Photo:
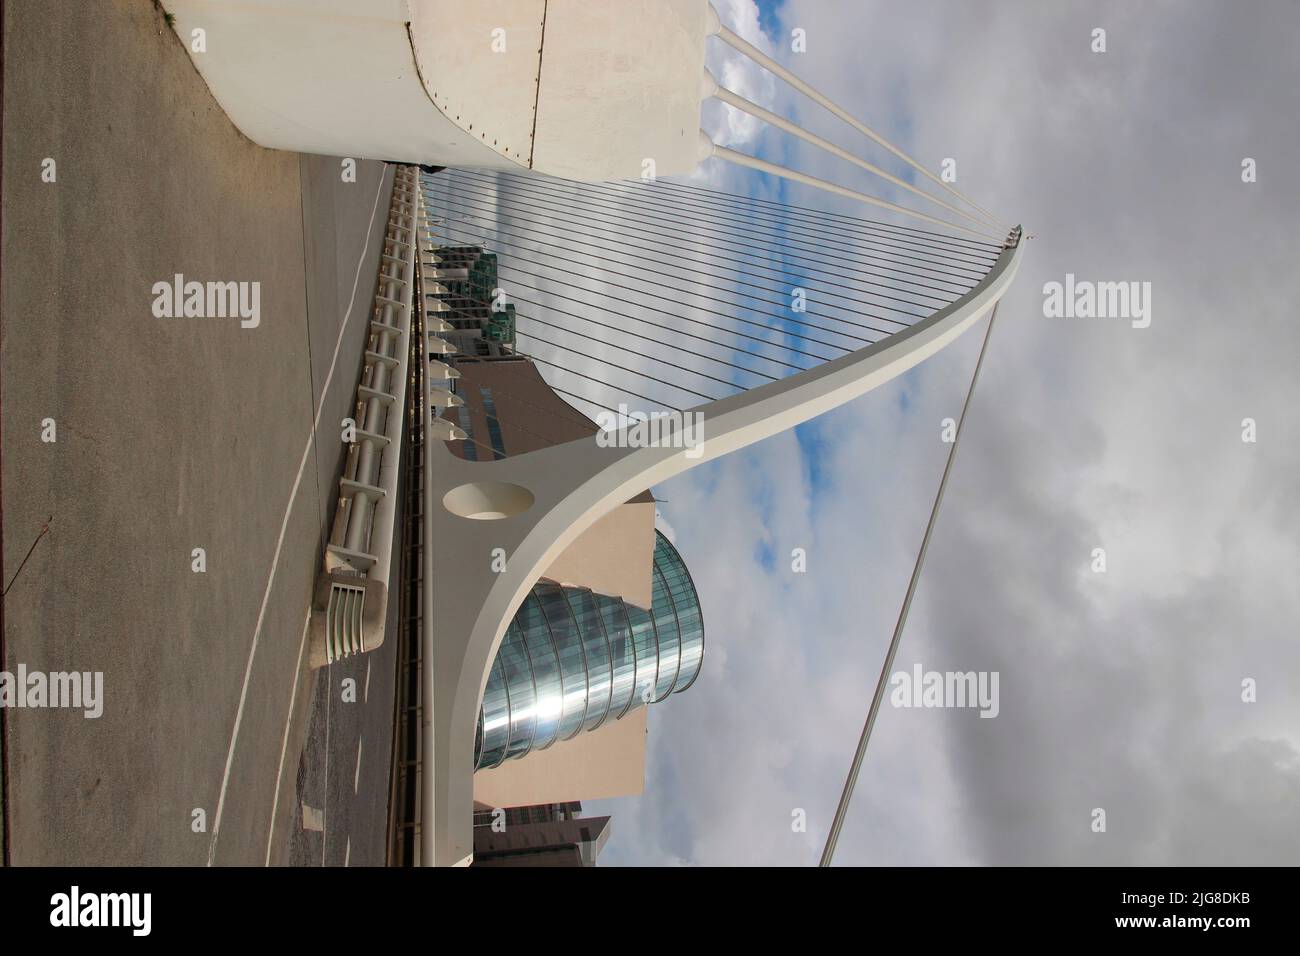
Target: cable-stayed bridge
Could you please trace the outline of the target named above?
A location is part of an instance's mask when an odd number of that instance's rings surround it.
[[[288,0],[235,8],[203,0],[172,0],[181,37],[204,30],[208,50],[194,62],[235,124],[260,144],[311,152],[380,157],[404,163],[395,182],[357,401],[357,424],[316,598],[318,660],[335,659],[376,646],[394,592],[402,592],[420,662],[412,764],[418,766],[420,863],[455,865],[471,857],[473,738],[488,673],[507,626],[539,575],[602,515],[658,482],[837,407],[911,368],[992,312],[1020,265],[1022,233],[961,193],[896,144],[721,24],[706,0],[658,0],[627,7],[560,0],[463,5],[391,1],[307,7]],[[613,415],[604,431],[511,456],[458,425],[459,409],[487,399],[457,389],[465,322],[506,330],[492,353],[532,361],[578,420]],[[701,102],[712,97],[877,178],[877,191],[854,188],[717,144],[699,128]],[[703,65],[709,37],[764,69],[870,142],[868,159],[722,87]],[[804,186],[835,209],[729,194],[683,178],[710,159]],[[419,571],[414,599],[387,560],[394,534],[418,517]],[[636,440],[637,417],[672,412],[652,444]],[[417,494],[399,514],[398,477],[404,467]],[[688,433],[687,411],[703,422],[703,441]],[[452,452],[458,442],[476,445],[473,457]],[[489,554],[509,559],[491,572]],[[277,52],[249,60],[249,48]]]

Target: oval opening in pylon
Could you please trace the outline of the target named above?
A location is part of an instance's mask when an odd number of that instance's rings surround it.
[[[535,502],[535,497],[528,489],[516,484],[498,481],[478,481],[464,484],[452,489],[445,494],[443,500],[444,507],[450,512],[461,517],[477,520],[495,520],[510,517],[526,511]]]

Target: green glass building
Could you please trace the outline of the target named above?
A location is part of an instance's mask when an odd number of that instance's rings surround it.
[[[618,598],[542,581],[531,591],[508,628],[489,676],[477,725],[475,769],[490,768],[619,719],[636,708],[665,699],[669,694],[686,690],[698,676],[703,656],[703,623],[697,593],[678,550],[656,530],[651,607],[649,613]]]

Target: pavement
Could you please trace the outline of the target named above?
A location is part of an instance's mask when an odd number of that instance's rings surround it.
[[[398,637],[396,608],[391,604],[384,643],[372,652],[345,659],[320,670],[311,695],[305,735],[297,765],[292,815],[286,830],[289,842],[287,856],[276,860],[296,866],[383,866],[387,863],[388,845],[389,790],[391,777]],[[391,567],[400,568],[401,534],[395,535]],[[399,484],[398,498],[404,493]]]
[[[338,426],[353,402],[392,178],[388,166],[359,160],[356,183],[342,183],[339,160],[262,149],[242,136],[222,113],[157,7],[140,0],[86,4],[72,0],[8,0],[4,9],[3,267],[0,322],[5,670],[103,672],[104,712],[97,720],[63,709],[7,710],[9,827],[13,865],[308,863],[302,805],[316,776],[336,781],[335,828],[324,831],[322,861],[376,862],[376,794],[387,789],[389,757],[378,728],[392,729],[392,648],[321,674],[307,669],[303,627],[343,458]],[[152,286],[179,273],[189,280],[260,282],[260,324],[246,329],[234,318],[157,318]],[[344,706],[328,694],[345,673],[364,679],[369,668],[369,693]],[[56,182],[41,181],[45,158],[55,160]],[[195,548],[204,549],[207,570],[193,571]]]

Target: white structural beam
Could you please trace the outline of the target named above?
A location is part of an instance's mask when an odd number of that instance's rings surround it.
[[[671,447],[671,427],[665,444],[655,447],[603,447],[592,437],[497,461],[465,461],[434,440],[425,447],[425,688],[422,734],[421,860],[430,865],[458,865],[472,859],[473,766],[475,726],[490,667],[509,622],[538,577],[588,527],[623,501],[704,461],[708,461],[795,426],[870,391],[933,355],[989,312],[1015,275],[1024,248],[1014,237],[984,279],[969,294],[898,334],[854,353],[790,377],[702,406],[704,442],[692,448]],[[500,547],[507,556],[505,572],[492,572],[493,553]]]
[[[949,221],[846,187],[774,163],[714,144],[709,141],[708,154],[730,162],[816,188],[820,190],[921,220],[941,227],[971,234],[986,240],[1005,241],[1005,237],[995,233],[992,227],[978,229]],[[702,142],[708,139],[705,134],[701,131]]]
[[[1008,225],[916,161],[869,126],[858,119],[815,88],[736,34],[720,22],[714,9],[709,6],[709,34],[718,36],[722,41],[758,64],[912,167],[948,193],[968,204],[1000,229],[1010,229]]]
[[[985,221],[920,189],[879,167],[853,154],[834,143],[804,129],[796,124],[729,90],[719,86],[713,76],[706,70],[702,92],[705,97],[711,97],[749,114],[774,127],[797,137],[890,182],[896,186],[923,198],[975,224],[981,233],[987,233],[991,230]]]

